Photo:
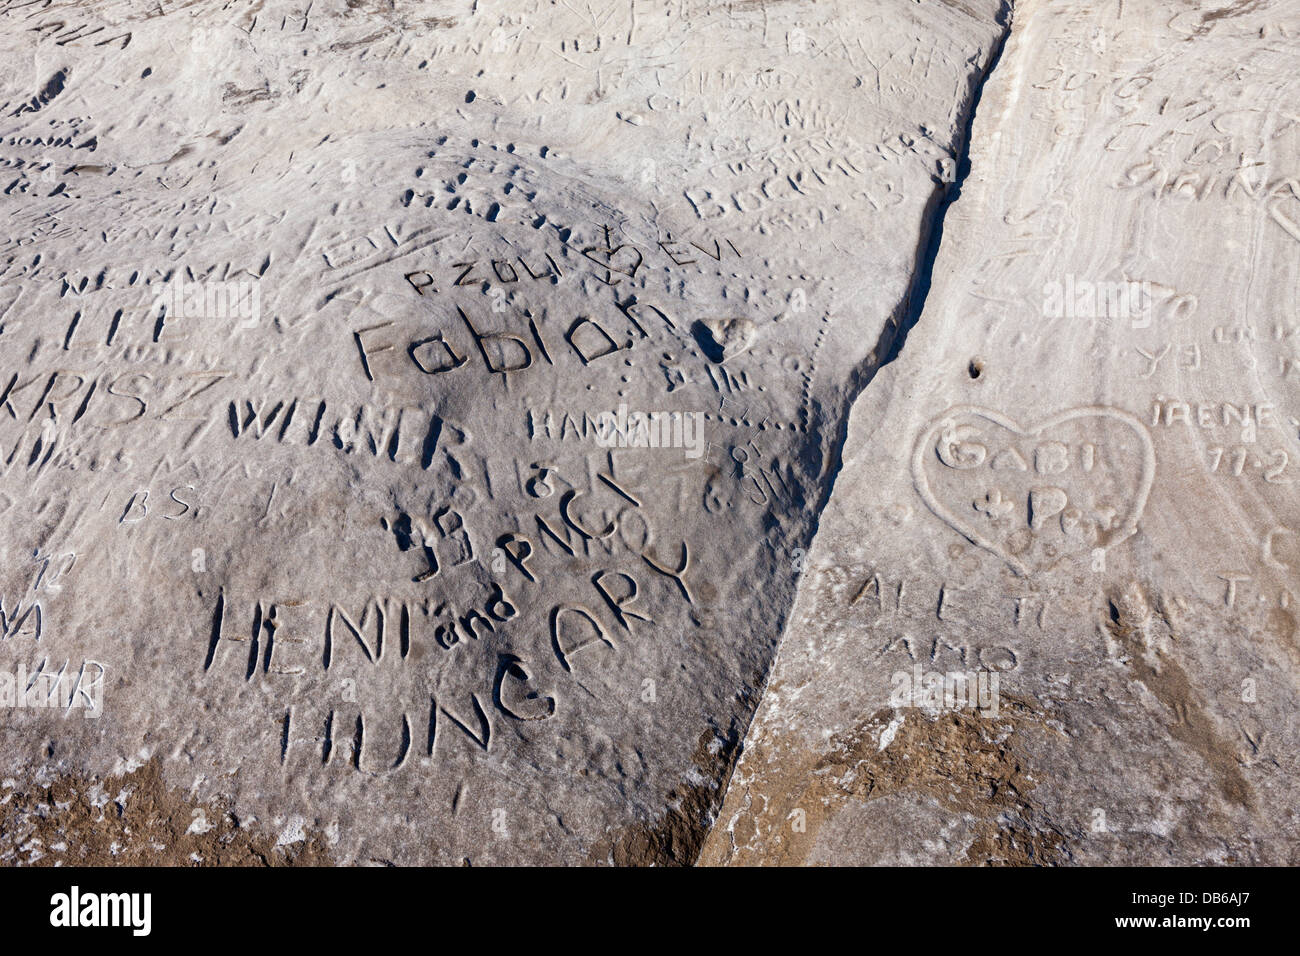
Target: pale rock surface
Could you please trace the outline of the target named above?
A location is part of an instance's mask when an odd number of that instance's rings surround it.
[[[7,863],[1014,863],[1295,863],[1300,515],[1294,502],[1300,412],[1294,399],[1300,130],[1293,106],[1300,22],[1294,2],[1032,2],[718,3],[106,3],[0,2],[0,666],[10,675],[101,708],[10,706],[0,683],[0,861]]]
[[[88,686],[102,710],[6,706],[0,718],[0,862],[331,862],[344,863],[690,862],[694,860],[763,687],[837,462],[848,406],[892,347],[984,73],[1004,32],[999,2],[745,3],[661,0],[626,2],[72,2],[4,0],[0,23],[0,664],[40,688]],[[957,403],[987,404],[1034,427],[1060,407],[1114,400],[1143,415],[1151,392],[1194,400],[1172,352],[1155,380],[1119,397],[1078,377],[1050,382],[1034,357],[1113,375],[1117,390],[1138,387],[1134,347],[1155,345],[1165,318],[1117,353],[1076,322],[1021,346],[984,300],[950,300],[888,386],[878,380],[861,408],[833,522],[817,547],[854,588],[868,558],[898,577],[910,553],[937,582],[960,546],[964,586],[982,574],[998,606],[1027,585],[925,510],[912,488],[907,453],[922,424]],[[1250,201],[1222,202],[1222,231],[1200,232],[1208,206],[1151,196],[1153,182],[1107,192],[1138,158],[1106,153],[1108,180],[1085,175],[1063,139],[1056,186],[1045,194],[1039,158],[1014,203],[989,201],[958,249],[1045,247],[1051,236],[1132,224],[1143,269],[1199,300],[1195,321],[1233,325],[1277,302],[1272,276],[1292,249]],[[866,650],[830,658],[828,623],[865,635],[858,613],[829,603],[817,577],[784,669],[818,668],[802,733],[816,740],[850,706],[871,711],[880,668]],[[1130,102],[1167,125],[1185,122],[1187,99],[1243,60],[1227,20],[1172,54]],[[1040,153],[1074,72],[1128,61],[1077,52],[1093,37],[1046,19],[1016,114],[1039,109],[1023,158]],[[1172,506],[1165,468],[1200,466],[1170,427],[1157,436],[1161,470],[1138,537],[1116,547],[1108,575],[1174,548],[1180,520],[1208,546],[1220,526]],[[1290,685],[1262,669],[1283,645],[1267,638],[1204,649],[1183,665],[1196,681],[1218,653],[1225,688],[1251,658],[1266,702]],[[635,412],[680,413],[662,448],[606,447],[611,419],[635,440]],[[1227,456],[1210,486],[1266,513],[1259,469],[1233,478]],[[1057,604],[1039,641],[1060,651],[1099,654],[1092,629],[1069,633]],[[1256,569],[1257,534],[1223,568],[1171,553],[1208,596],[1215,571]],[[1106,726],[1162,731],[1165,701],[1125,689],[1133,722]],[[1269,389],[1238,379],[1206,398],[1264,403]],[[1200,333],[1207,367],[1264,346],[1214,344]],[[1168,732],[1134,743],[1181,772]],[[968,353],[988,356],[987,380],[958,385]],[[775,733],[791,691],[780,691],[757,734]],[[1049,425],[1070,439],[1094,436],[1095,419]],[[1228,286],[1219,269],[1250,260],[1260,269]],[[1249,790],[1263,802],[1268,752],[1261,750]],[[1117,271],[1116,237],[1086,247]],[[936,816],[902,799],[890,811],[906,821]],[[1106,113],[1112,134],[1156,141]],[[1131,212],[1095,218],[1085,196]],[[1021,674],[1050,666],[1021,646]],[[1066,113],[1091,130],[1096,102]],[[1271,425],[1253,448],[1284,447]],[[1123,689],[1129,671],[1098,657]],[[1120,482],[1132,460],[1106,460]],[[1017,146],[1008,124],[998,163]],[[953,253],[963,277],[979,263]]]
[[[712,863],[1294,863],[1298,862],[1297,595],[1300,591],[1300,404],[1296,396],[1300,221],[1300,119],[1295,110],[1300,13],[1293,2],[1018,2],[1011,35],[977,105],[968,174],[947,214],[925,307],[900,352],[853,405],[844,456],[773,672],[702,861]],[[974,674],[978,693],[961,693],[955,674]],[[944,679],[951,694],[926,697]]]

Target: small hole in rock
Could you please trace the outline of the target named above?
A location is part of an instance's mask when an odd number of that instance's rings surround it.
[[[968,372],[971,379],[979,379],[983,370],[983,362],[978,359],[972,359],[969,364],[968,368]]]

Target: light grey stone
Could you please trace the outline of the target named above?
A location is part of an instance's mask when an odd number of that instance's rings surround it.
[[[1010,38],[976,108],[968,173],[945,217],[929,295],[897,358],[872,380],[853,407],[844,455],[772,676],[703,860],[718,863],[898,861],[900,843],[928,863],[1295,863],[1298,639],[1295,620],[1297,415],[1293,377],[1300,204],[1294,181],[1300,133],[1287,98],[1299,45],[1289,4],[1017,2]],[[986,685],[964,694],[957,673]]]
[[[688,2],[368,5],[270,0],[251,6],[65,3],[0,6],[0,204],[8,227],[0,243],[0,582],[3,664],[94,686],[103,712],[14,706],[0,723],[0,777],[10,781],[0,860],[136,861],[236,861],[235,843],[280,861],[307,847],[337,863],[692,862],[762,690],[835,467],[848,405],[888,353],[912,295],[917,263],[954,172],[970,107],[1001,31],[998,3],[734,4]],[[93,844],[85,835],[109,790],[172,801],[172,833]],[[59,818],[41,817],[42,786],[81,794]],[[721,317],[722,364],[706,355],[694,327]]]

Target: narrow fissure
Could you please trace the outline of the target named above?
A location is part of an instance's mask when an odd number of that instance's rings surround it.
[[[996,20],[1003,30],[993,46],[988,64],[974,86],[958,142],[959,156],[954,180],[941,192],[936,213],[930,218],[927,231],[919,246],[921,251],[911,285],[903,306],[903,314],[893,335],[887,355],[879,364],[876,373],[898,358],[911,330],[920,319],[927,301],[932,283],[933,269],[942,241],[946,216],[949,209],[960,197],[963,186],[971,171],[970,150],[975,118],[985,85],[999,64],[1013,25],[1014,0],[1005,0]]]
[[[971,170],[970,151],[975,118],[985,86],[999,64],[1014,24],[1014,0],[1003,0],[995,21],[1002,30],[991,46],[987,63],[974,80],[954,146],[958,156],[953,180],[934,191],[917,246],[917,256],[908,290],[892,318],[887,322],[874,354],[883,358],[867,362],[853,373],[853,382],[840,414],[827,468],[828,476],[822,487],[809,540],[810,554],[820,527],[820,518],[829,502],[843,464],[842,454],[847,440],[849,420],[854,405],[879,372],[898,358],[909,334],[923,313],[931,287],[934,267],[943,238],[945,218],[950,207],[960,198],[962,187]],[[783,634],[768,664],[749,723],[744,729],[716,794],[711,813],[716,814],[722,809],[735,768],[743,753],[749,730],[756,719],[784,639]],[[715,816],[704,827],[692,862],[696,861],[709,833],[719,820]],[[972,377],[978,377],[983,366],[973,359],[971,366]],[[788,617],[781,628],[788,627]]]

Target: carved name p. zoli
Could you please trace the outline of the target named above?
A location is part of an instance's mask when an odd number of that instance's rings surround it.
[[[997,555],[1020,575],[1046,570],[1068,557],[1111,547],[1133,535],[1148,497],[1156,469],[1151,438],[1139,418],[1114,407],[1090,406],[1064,410],[1028,427],[997,412],[970,405],[949,409],[922,432],[914,451],[912,465],[915,486],[928,508],[973,543]]]

